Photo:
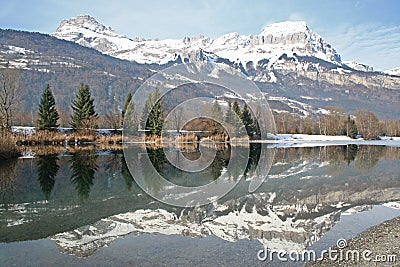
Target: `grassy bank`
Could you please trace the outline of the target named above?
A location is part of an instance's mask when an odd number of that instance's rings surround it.
[[[71,131],[67,132],[51,131],[38,131],[30,135],[16,134],[15,138],[17,145],[31,146],[38,145],[71,145],[87,143],[115,144],[122,143],[122,133],[110,134],[98,134],[92,130],[86,130],[84,131]]]
[[[116,131],[108,130],[85,130],[73,131],[69,129],[67,130],[45,131],[33,131],[29,133],[14,133],[14,141],[19,147],[42,146],[72,146],[93,144],[97,146],[101,146],[120,145],[124,142],[144,143],[153,144],[160,144],[173,143],[177,144],[184,143],[197,143],[203,141],[212,141],[218,143],[233,143],[247,141],[250,139],[246,138],[235,138],[229,139],[229,136],[225,134],[220,134],[208,135],[200,137],[195,134],[182,134],[175,136],[160,136],[152,135],[132,136],[128,136],[123,139],[121,130]]]
[[[20,153],[16,145],[16,141],[15,140],[11,135],[7,134],[2,134],[4,135],[0,135],[0,160],[3,160],[17,157],[21,154]]]

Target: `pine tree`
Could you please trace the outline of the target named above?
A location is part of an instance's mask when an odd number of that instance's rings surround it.
[[[246,131],[249,136],[252,136],[257,129],[256,125],[248,108],[247,104],[245,104],[241,113],[241,118],[244,125],[246,129]]]
[[[81,83],[79,90],[78,89],[77,99],[72,102],[72,106],[73,113],[71,117],[71,122],[70,124],[73,129],[86,128],[91,128],[95,127],[95,120],[98,116],[95,110],[94,104],[94,100],[91,96],[90,90],[88,85]]]
[[[212,121],[212,125],[213,129],[212,130],[214,134],[219,134],[224,132],[224,130],[221,126],[221,124],[223,121],[223,113],[221,108],[217,101],[215,100],[212,107],[211,114],[211,115],[214,120]]]
[[[55,103],[55,99],[50,89],[50,85],[48,83],[43,93],[40,101],[38,114],[38,118],[37,123],[39,130],[53,130],[58,127],[59,127],[58,121],[59,119],[59,115],[56,108]]]
[[[212,107],[212,117],[221,122],[223,118],[222,110],[219,104],[218,105],[218,101],[215,100]]]
[[[149,94],[148,99],[146,100],[141,119],[141,126],[145,126],[145,130],[149,131],[150,134],[154,135],[161,136],[164,123],[163,109],[162,105],[161,96],[159,91],[157,87],[154,92]]]
[[[228,102],[228,108],[225,115],[225,122],[230,124],[234,124],[234,114],[232,108],[232,104],[229,100]]]
[[[122,113],[122,114],[123,120],[126,113],[130,103],[132,99],[132,95],[130,91],[127,95],[126,99]]]
[[[238,128],[240,132],[245,129],[240,128],[243,126],[241,122],[242,120],[242,114],[238,103],[237,100],[235,100],[232,106],[233,115],[233,119],[231,124]]]
[[[355,120],[351,119],[351,117],[349,116],[347,117],[346,128],[346,135],[354,139],[358,134],[358,130],[356,125]]]
[[[122,117],[121,126],[126,128],[125,129],[126,131],[128,127],[132,134],[137,131],[138,127],[138,125],[135,112],[135,106],[133,102],[131,104],[132,96],[131,92],[129,92],[126,98],[126,99],[123,110],[122,111]]]
[[[232,107],[233,112],[237,114],[237,115],[240,119],[242,117],[241,114],[240,108],[237,101],[235,100]]]

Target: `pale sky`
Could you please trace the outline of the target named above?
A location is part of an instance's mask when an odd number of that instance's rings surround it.
[[[352,60],[373,66],[377,70],[384,70],[400,66],[400,1],[394,0],[337,0],[333,1],[315,0],[281,0],[277,1],[257,0],[242,1],[234,0],[204,0],[200,1],[170,0],[141,0],[121,1],[99,0],[95,1],[75,0],[64,1],[50,0],[0,0],[0,28],[7,29],[14,29],[48,33],[54,32],[61,20],[77,16],[81,14],[88,14],[94,17],[101,23],[111,27],[118,33],[132,38],[136,37],[151,38],[182,38],[186,36],[202,35],[214,38],[226,33],[235,32],[246,35],[253,34],[259,34],[264,26],[269,23],[290,20],[295,21],[302,20],[306,21],[309,27],[319,34],[341,54],[343,60]]]

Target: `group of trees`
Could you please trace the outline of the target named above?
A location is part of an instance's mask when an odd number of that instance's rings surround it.
[[[244,103],[242,109],[240,108],[239,104],[236,100],[232,103],[228,101],[228,108],[225,113],[216,100],[213,104],[210,116],[216,120],[209,120],[209,123],[204,124],[209,128],[200,127],[196,129],[196,126],[189,122],[189,128],[182,124],[183,116],[182,112],[191,112],[189,111],[184,111],[178,107],[174,112],[172,118],[173,121],[171,126],[175,127],[178,132],[182,128],[187,130],[201,130],[211,132],[215,134],[220,134],[224,133],[224,130],[219,122],[225,122],[228,127],[232,127],[232,130],[237,130],[242,131],[249,136],[252,136],[258,133],[258,129],[257,120],[254,120],[252,115],[246,103]],[[152,135],[161,136],[163,127],[166,122],[164,116],[165,110],[164,103],[162,102],[160,93],[157,88],[154,92],[150,93],[145,103],[141,117],[139,122],[141,126],[140,128],[146,130],[148,134]]]
[[[159,90],[156,88],[155,92],[150,93],[145,103],[141,117],[140,122],[141,128],[147,130],[151,135],[161,136],[164,123],[164,109]]]
[[[248,136],[252,137],[253,135],[258,133],[259,129],[256,118],[255,120],[253,117],[246,103],[244,103],[242,108],[241,110],[239,104],[236,99],[233,103],[229,102],[228,103],[228,109],[225,114],[224,118],[226,123],[233,125],[235,127],[240,130],[245,130]],[[215,101],[215,105],[218,105],[217,101]],[[244,127],[244,129],[240,128]]]
[[[355,120],[350,115],[345,115],[344,111],[336,107],[327,107],[328,113],[320,114],[315,117],[300,117],[300,116],[288,113],[280,113],[274,116],[278,133],[301,133],[310,134],[333,135],[344,135],[355,138],[359,133]]]
[[[96,119],[98,118],[98,114],[95,111],[94,100],[91,96],[90,90],[88,85],[82,83],[80,87],[76,96],[76,99],[72,102],[71,107],[73,112],[71,116],[70,126],[74,129],[91,129],[96,127]],[[53,130],[59,128],[59,119],[60,117],[57,110],[54,96],[50,89],[50,85],[48,83],[44,91],[40,100],[38,115],[37,126],[39,130]]]
[[[0,70],[0,134],[6,134],[10,133],[16,110],[21,99],[21,88],[19,85],[18,72],[12,69],[7,68]],[[94,102],[88,85],[82,83],[74,100],[71,106],[72,110],[72,114],[70,118],[70,126],[74,129],[88,129],[95,128],[98,116],[95,111]],[[60,126],[60,114],[57,109],[55,99],[48,83],[41,97],[38,110],[36,124],[39,130],[53,130]]]
[[[375,114],[367,110],[358,110],[353,116],[345,113],[342,108],[334,107],[327,107],[328,112],[313,117],[309,116],[303,117],[284,112],[274,115],[278,133],[298,133],[332,135],[346,135],[353,138],[360,135],[367,139],[383,135],[392,136],[400,136],[400,120],[390,120],[380,121]],[[94,102],[88,85],[81,83],[75,98],[71,104],[72,115],[57,109],[55,98],[48,84],[41,97],[35,125],[41,130],[53,130],[60,126],[60,120],[65,124],[66,119],[73,129],[89,129],[96,128],[100,122],[99,117],[95,110]],[[0,70],[0,134],[10,132],[18,103],[21,99],[20,87],[18,83],[18,72],[8,68]],[[224,112],[215,100],[213,106],[209,108],[213,117],[219,121],[223,121],[232,126],[244,130],[250,136],[259,133],[258,124],[245,102],[241,108],[237,101],[228,103],[228,109]],[[160,135],[165,122],[165,110],[160,93],[157,89],[150,93],[140,118],[134,118],[133,124],[148,131],[152,135]],[[120,128],[125,117],[132,118],[133,114],[126,114],[134,109],[127,109],[133,96],[129,93],[122,111],[114,110],[106,114],[102,119],[101,126],[105,127]],[[223,132],[219,123],[213,120],[209,129],[217,133]],[[180,129],[182,125],[179,119],[184,111],[182,110],[176,114],[176,127]]]
[[[295,134],[299,133],[329,135],[345,135],[354,138],[359,135],[366,139],[371,139],[380,136],[400,136],[400,120],[395,121],[391,120],[380,121],[376,115],[368,110],[362,109],[355,112],[354,116],[346,114],[342,108],[336,107],[327,107],[327,113],[321,114],[315,117],[300,117],[300,116],[288,113],[280,113],[275,115],[275,120],[278,133],[288,133]]]
[[[242,109],[237,101],[227,103],[227,108],[223,109],[216,99],[212,105],[208,104],[204,104],[201,109],[201,116],[192,116],[196,118],[183,125],[182,116],[173,116],[173,125],[177,131],[182,127],[183,130],[194,131],[203,131],[202,135],[205,136],[225,137],[229,133],[235,133],[235,137],[242,137],[246,135],[252,137],[257,134],[259,134],[259,127],[257,121],[253,116],[246,103],[243,103]],[[183,112],[191,112],[190,110],[186,110]],[[196,115],[195,113],[190,115]]]
[[[298,133],[332,135],[344,135],[354,138],[359,135],[367,139],[374,138],[381,135],[394,136],[400,136],[400,121],[387,120],[381,122],[374,113],[366,110],[359,110],[352,116],[346,115],[343,109],[338,107],[327,107],[328,112],[319,115],[315,117],[302,117],[288,113],[280,113],[275,116],[275,120],[278,133]],[[259,134],[259,128],[256,120],[245,102],[241,107],[236,99],[234,102],[228,102],[228,107],[225,114],[216,100],[211,109],[212,116],[218,121],[222,121],[240,131],[244,130],[250,138],[255,134]],[[76,97],[71,106],[73,112],[70,124],[73,129],[91,129],[96,127],[96,119],[98,118],[90,92],[89,85],[81,84]],[[165,123],[164,112],[164,107],[159,90],[157,88],[154,92],[150,93],[146,101],[140,118],[132,122],[137,128],[140,123],[140,128],[145,130],[152,135],[161,136],[163,127]],[[37,124],[38,128],[42,130],[50,130],[59,126],[58,122],[59,116],[55,104],[55,100],[48,84],[40,101]],[[121,127],[125,116],[130,118],[133,114],[125,114],[130,110],[128,107],[132,98],[131,92],[126,99],[125,105],[120,115],[117,111],[111,115],[106,114],[105,118],[113,128]],[[219,123],[213,121],[210,125],[208,130],[215,133],[220,133],[224,132]],[[175,118],[175,123],[178,128],[182,126],[179,118]]]

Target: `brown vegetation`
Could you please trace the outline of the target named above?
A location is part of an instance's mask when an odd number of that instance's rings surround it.
[[[391,120],[380,121],[375,114],[367,110],[359,110],[353,115],[355,116],[346,115],[343,109],[336,107],[326,107],[330,114],[321,114],[314,118],[308,117],[300,117],[300,116],[288,113],[280,113],[275,116],[276,127],[278,133],[303,134],[334,135],[346,135],[354,138],[355,131],[365,139],[373,139],[379,136],[400,136],[400,120],[395,121]]]
[[[104,144],[110,144],[108,145],[115,144],[121,144],[122,142],[122,134],[113,134],[109,135],[97,135],[95,139],[96,144],[97,143]]]
[[[4,160],[6,159],[18,157],[20,153],[17,147],[16,147],[14,138],[11,135],[7,134],[0,134],[0,160]]]
[[[93,130],[86,130],[66,132],[52,131],[40,130],[29,136],[21,134],[15,135],[15,140],[18,145],[61,145],[68,144],[70,145],[86,143],[93,143],[116,144],[122,144],[122,134],[118,133],[111,134],[105,135],[98,134]]]
[[[202,132],[204,137],[212,136],[220,134],[224,134],[225,132],[222,126],[218,123],[210,119],[206,118],[196,118],[184,125],[183,130],[190,131],[197,131]]]
[[[116,151],[122,149],[122,145],[96,144],[90,144],[86,145],[72,145],[68,146],[56,145],[37,145],[18,147],[22,154],[31,154],[37,156],[55,155],[64,154],[73,154],[77,152],[84,151],[92,151],[96,149],[101,150],[112,150]]]
[[[176,137],[174,141],[180,143],[189,143],[198,142],[199,140],[199,138],[194,134],[189,134],[185,135],[180,135]]]
[[[37,145],[41,144],[46,145],[60,145],[64,143],[66,139],[66,137],[65,133],[63,133],[52,131],[47,131],[43,130],[45,131],[38,131],[34,134],[30,136],[23,135],[18,133],[15,137],[17,145]]]

